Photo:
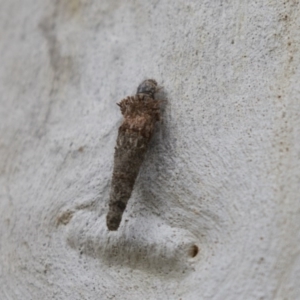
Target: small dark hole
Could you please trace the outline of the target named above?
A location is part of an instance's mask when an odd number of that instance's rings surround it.
[[[197,255],[199,251],[199,249],[197,245],[193,245],[190,250],[189,253],[189,254],[193,259],[196,255],[197,257]]]

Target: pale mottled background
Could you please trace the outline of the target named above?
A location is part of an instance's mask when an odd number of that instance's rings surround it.
[[[198,1],[44,0],[0,0],[0,299],[141,299],[166,300],[228,299],[293,300],[300,296],[300,146],[299,52],[300,10],[298,1]],[[108,233],[105,224],[114,147],[121,115],[115,103],[134,93],[139,83],[146,78],[155,78],[164,88],[164,95],[168,101],[163,113],[163,119],[152,142],[118,233]],[[196,247],[200,250],[194,258],[192,249]]]

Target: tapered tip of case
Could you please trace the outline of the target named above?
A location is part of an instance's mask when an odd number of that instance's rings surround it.
[[[121,220],[122,219],[118,216],[113,216],[110,214],[108,214],[106,220],[107,227],[109,231],[114,231],[118,230]]]

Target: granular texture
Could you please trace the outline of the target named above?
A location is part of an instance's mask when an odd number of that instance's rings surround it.
[[[112,231],[117,230],[120,224],[124,210],[130,197],[140,168],[143,161],[151,138],[154,132],[155,124],[160,118],[160,105],[161,101],[154,99],[154,93],[158,90],[156,80],[149,79],[142,82],[137,89],[137,94],[126,98],[118,104],[124,117],[123,122],[119,129],[118,134],[114,157],[114,166],[110,194],[109,209],[106,220],[108,229]]]

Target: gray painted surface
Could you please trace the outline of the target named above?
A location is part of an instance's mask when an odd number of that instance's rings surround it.
[[[236,299],[297,299],[300,294],[300,174],[299,27],[299,3],[295,1],[90,1],[70,0],[66,1],[0,0],[0,299]],[[134,93],[139,83],[145,78],[155,78],[164,88],[164,95],[168,100],[163,113],[163,119],[152,142],[118,232],[108,233],[105,223],[115,142],[121,118],[116,102]]]

